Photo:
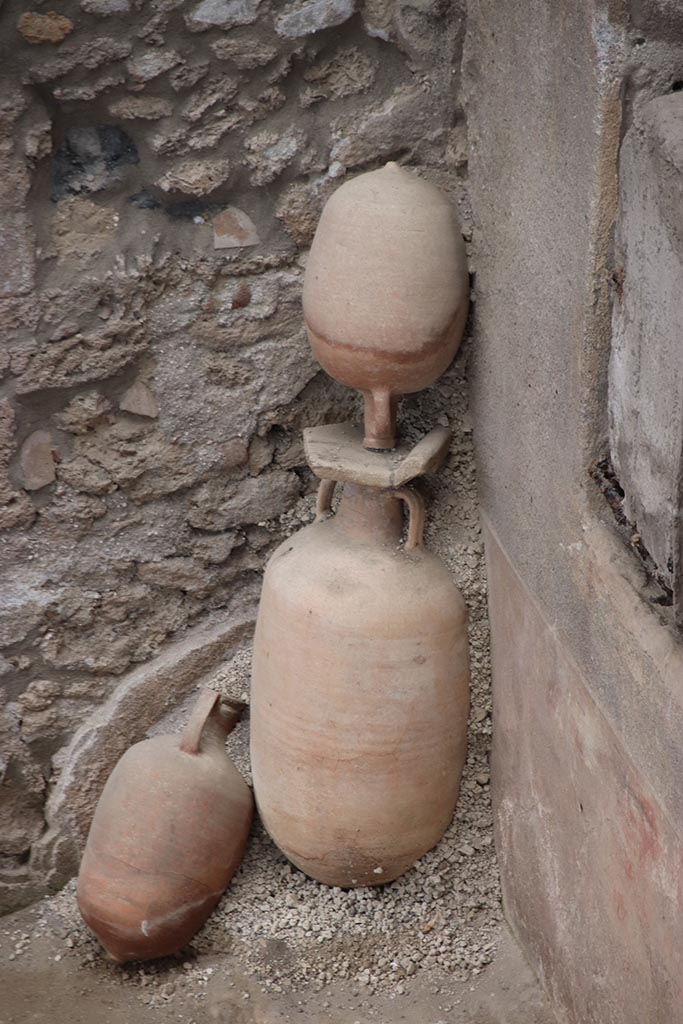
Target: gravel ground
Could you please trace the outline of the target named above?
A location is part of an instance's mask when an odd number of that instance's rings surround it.
[[[83,951],[69,946],[71,940],[48,900],[10,916],[0,930],[0,989],[2,996],[0,1015],[3,1024],[193,1024],[383,1024],[553,1024],[555,1020],[548,1002],[509,932],[502,927],[497,934],[496,960],[480,976],[461,983],[447,976],[440,985],[427,983],[424,978],[409,978],[406,993],[368,993],[367,987],[347,981],[333,982],[318,993],[310,987],[295,993],[265,992],[254,977],[246,977],[237,958],[222,952],[166,959],[141,970],[132,965],[120,969],[97,956],[83,958]],[[22,953],[7,953],[19,947]]]
[[[321,885],[288,864],[256,821],[241,869],[212,917],[192,945],[195,955],[217,952],[234,954],[246,975],[253,975],[263,989],[274,993],[321,989],[331,983],[345,980],[366,994],[390,992],[400,995],[417,981],[437,990],[445,977],[461,982],[474,977],[493,959],[502,918],[498,875],[493,847],[488,760],[491,731],[489,639],[483,550],[476,495],[471,427],[469,421],[465,375],[468,346],[434,389],[404,401],[401,422],[403,433],[416,439],[437,423],[451,422],[454,434],[447,464],[439,474],[423,483],[429,509],[426,542],[447,564],[469,607],[472,680],[469,749],[456,816],[442,841],[403,877],[383,887],[346,891]],[[62,922],[71,947],[89,963],[99,956],[97,947],[78,917],[72,884],[47,903]],[[207,683],[222,691],[248,699],[250,651],[247,647]],[[248,715],[228,740],[229,752],[249,782]],[[292,532],[311,520],[314,500],[311,494],[283,519]],[[130,971],[142,984],[159,969],[152,963]],[[162,729],[177,728],[184,718],[183,708],[163,722]],[[187,962],[188,971],[200,970]]]

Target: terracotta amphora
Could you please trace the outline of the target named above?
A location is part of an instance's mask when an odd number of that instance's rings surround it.
[[[361,175],[343,184],[324,206],[307,262],[303,294],[304,315],[313,352],[325,370],[340,383],[362,390],[365,398],[365,447],[389,450],[395,446],[398,396],[418,391],[431,384],[449,365],[460,343],[468,309],[469,289],[465,246],[453,204],[437,187],[390,162],[384,168]]]
[[[94,815],[80,869],[77,894],[81,914],[112,960],[121,963],[158,957],[178,951],[189,942],[209,916],[241,862],[254,810],[252,793],[226,754],[225,738],[239,719],[244,705],[221,699],[219,693],[204,689],[182,734],[158,736],[135,744],[123,755],[106,783]]]
[[[257,623],[253,663],[251,717],[251,755],[256,803],[267,831],[287,857],[311,877],[333,886],[350,887],[382,884],[398,877],[438,842],[453,816],[465,754],[469,696],[469,668],[466,606],[443,563],[422,545],[423,506],[416,492],[406,488],[394,492],[346,483],[337,515],[312,524],[284,542],[271,557],[265,576]],[[403,501],[410,507],[408,538],[402,546]],[[321,484],[320,509],[326,508],[334,482]]]

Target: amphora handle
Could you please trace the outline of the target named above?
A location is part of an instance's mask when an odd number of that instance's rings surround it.
[[[424,500],[418,492],[408,487],[391,490],[391,495],[406,504],[409,518],[408,525],[408,534],[404,550],[412,550],[423,547],[423,540],[425,517],[425,509]],[[317,494],[315,522],[318,522],[326,518],[331,512],[331,505],[337,481],[323,478],[320,483]]]
[[[332,512],[332,501],[337,481],[328,479],[322,479],[317,490],[315,522],[317,522],[326,518]]]
[[[216,691],[203,687],[188,721],[181,735],[180,750],[189,754],[196,755],[201,752],[201,742],[204,731],[210,718],[217,713],[221,726],[227,735],[231,732],[239,720],[246,705],[242,702],[232,698],[226,698]]]
[[[407,539],[405,545],[405,550],[412,550],[423,547],[423,540],[425,517],[425,507],[423,498],[418,492],[408,487],[392,490],[393,496],[402,501],[407,507],[409,518]]]

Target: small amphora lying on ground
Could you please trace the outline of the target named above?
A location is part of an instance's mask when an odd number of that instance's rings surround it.
[[[120,759],[105,786],[94,815],[78,877],[78,903],[81,914],[114,962],[153,959],[176,952],[186,945],[208,918],[241,862],[253,814],[253,794],[225,752],[225,738],[239,720],[245,705],[221,698],[216,691],[202,690],[185,730],[180,735],[158,736],[133,745]]]

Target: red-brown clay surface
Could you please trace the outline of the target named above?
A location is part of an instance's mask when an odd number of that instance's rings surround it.
[[[381,885],[400,876],[439,841],[452,819],[465,755],[469,694],[467,615],[464,601],[443,563],[422,545],[424,505],[417,493],[407,487],[395,492],[345,483],[338,514],[308,527],[284,542],[274,554],[266,572],[254,644],[251,708],[251,756],[256,799],[265,827],[289,859],[309,875],[328,885],[346,887]],[[410,510],[406,542],[401,546],[404,501]]]
[[[89,834],[78,878],[78,903],[83,916],[113,960],[122,963],[172,954],[191,940],[215,906],[241,861],[252,817],[253,803],[251,792],[225,753],[225,737],[239,720],[240,705],[222,707],[218,693],[203,688],[182,734],[153,737],[131,747],[117,764],[100,798]]]
[[[307,264],[303,296],[304,312],[313,353],[327,372],[343,384],[362,390],[365,400],[365,447],[390,450],[396,442],[396,415],[399,395],[420,391],[436,380],[450,364],[460,343],[470,300],[465,248],[455,208],[440,189],[391,162],[382,169],[363,174],[344,184],[329,198],[320,219]]]

